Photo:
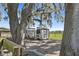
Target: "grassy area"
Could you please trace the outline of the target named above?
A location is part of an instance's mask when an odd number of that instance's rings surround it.
[[[12,44],[10,44],[12,43],[6,40],[5,39],[3,45],[4,49],[8,49],[9,51],[13,51],[13,49],[14,45]]]
[[[11,43],[11,42],[4,38],[1,38],[0,37],[0,42],[4,39],[3,46],[4,49],[8,49],[9,51],[13,51],[13,48],[15,45]]]
[[[49,39],[59,40],[63,39],[62,38],[63,33],[54,32],[50,32],[52,33],[49,33]]]

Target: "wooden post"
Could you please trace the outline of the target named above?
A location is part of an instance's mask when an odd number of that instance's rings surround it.
[[[23,54],[23,48],[21,47],[16,47],[18,46],[14,47],[13,51],[13,55],[16,56],[22,56]]]
[[[4,54],[3,53],[3,45],[4,39],[2,39],[0,43],[0,55]]]
[[[14,46],[13,53],[14,56],[19,56],[19,48],[15,47]]]

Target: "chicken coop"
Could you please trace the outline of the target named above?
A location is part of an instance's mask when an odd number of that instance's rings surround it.
[[[34,39],[36,36],[36,32],[35,28],[27,28],[26,31],[26,35],[25,33],[26,38]]]
[[[37,39],[48,39],[49,29],[45,28],[37,28],[37,32],[36,30],[37,36],[36,35]]]
[[[37,28],[37,30],[34,29],[36,28],[28,28],[26,31],[26,38],[35,39],[48,39],[49,29],[45,28]]]

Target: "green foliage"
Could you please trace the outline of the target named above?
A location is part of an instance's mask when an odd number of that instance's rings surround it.
[[[64,20],[63,19],[65,18],[62,15],[60,15],[62,11],[61,10],[64,9],[64,4],[63,3],[59,3],[59,7],[58,6],[56,6],[56,3],[37,3],[36,5],[35,3],[25,3],[23,9],[22,9],[22,15],[26,15],[24,17],[28,17],[31,14],[31,16],[38,16],[41,17],[41,11],[44,11],[47,12],[49,15],[48,15],[49,19],[47,20],[47,22],[50,27],[52,26],[52,22],[51,21],[52,20],[51,17],[52,17],[51,14],[52,12],[55,13],[55,18],[56,18],[56,20],[59,22],[59,21],[62,21],[63,22]],[[4,7],[7,8],[7,4],[2,4],[4,8]],[[29,9],[29,13],[28,12],[26,12],[26,9]],[[5,21],[8,17],[4,17]],[[38,9],[39,11],[38,13],[36,9]],[[39,4],[41,4],[41,9],[40,7]],[[0,21],[2,16],[0,16]],[[37,7],[35,7],[37,5]],[[50,11],[52,11],[50,12]],[[6,7],[5,6],[6,6]],[[32,13],[32,14],[31,13]],[[23,17],[22,17],[23,18]],[[27,18],[26,18],[27,19]],[[30,20],[29,21],[30,21]],[[41,23],[40,24],[41,24]]]
[[[36,16],[40,16],[42,18],[41,14],[43,13],[44,14],[48,14],[48,16],[44,16],[49,18],[47,19],[45,19],[46,20],[48,25],[51,27],[52,27],[52,16],[54,16],[54,17],[57,21],[58,22],[64,22],[64,15],[61,15],[63,10],[64,11],[65,11],[64,4],[62,3],[58,3],[59,6],[57,6],[57,3],[38,3],[40,4],[35,4],[39,6],[34,8],[36,8],[36,11],[34,12]],[[38,5],[41,4],[41,7]],[[51,14],[54,13],[54,15]],[[43,20],[45,20],[43,19],[41,19]],[[41,24],[41,23],[40,22],[40,24]]]

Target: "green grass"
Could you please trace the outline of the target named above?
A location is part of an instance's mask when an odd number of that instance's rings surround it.
[[[0,44],[3,39],[4,39],[3,46],[4,49],[8,49],[9,51],[13,51],[14,44],[11,43],[11,42],[4,38],[1,38],[0,36]]]
[[[49,35],[49,39],[58,40],[62,40],[62,35],[64,34],[60,33],[50,33]]]
[[[8,49],[9,51],[13,51],[13,49],[14,45],[10,42],[5,39],[3,45],[4,49]]]

